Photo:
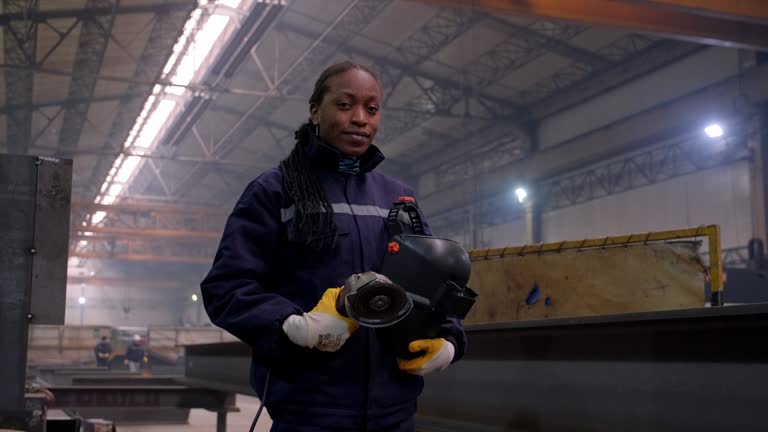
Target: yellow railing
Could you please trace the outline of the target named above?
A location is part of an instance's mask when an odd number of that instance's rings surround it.
[[[709,249],[709,273],[713,304],[719,303],[720,294],[723,288],[723,277],[721,252],[720,229],[718,225],[709,225],[693,228],[615,236],[601,238],[526,245],[520,246],[480,250],[474,250],[469,253],[471,260],[485,259],[510,255],[519,255],[549,253],[555,253],[568,250],[577,250],[591,248],[601,248],[623,246],[633,244],[640,244],[689,238],[707,237]]]

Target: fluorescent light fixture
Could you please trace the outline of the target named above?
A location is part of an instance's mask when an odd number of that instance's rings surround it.
[[[80,296],[78,299],[78,303],[81,305],[84,305],[86,302],[86,298],[84,296]]]
[[[116,197],[119,196],[119,195],[122,190],[123,186],[123,184],[117,183],[116,184],[112,184],[109,189],[108,196]]]
[[[528,194],[525,188],[521,187],[519,187],[515,189],[515,194],[519,202],[522,203],[527,199]]]
[[[130,156],[125,159],[114,180],[122,183],[126,183],[129,179],[139,164],[141,160],[140,156]]]
[[[94,225],[101,223],[106,216],[107,213],[104,211],[98,211],[92,216],[91,220],[91,224]]]
[[[707,136],[711,138],[716,138],[720,137],[724,134],[724,130],[723,129],[719,124],[715,123],[708,125],[704,130]]]
[[[154,142],[163,126],[169,117],[173,109],[176,105],[176,101],[165,99],[158,104],[156,109],[145,124],[142,131],[134,143],[134,146],[145,148],[149,148]]]
[[[115,202],[142,163],[140,155],[150,154],[179,104],[184,103],[189,92],[187,88],[194,79],[198,71],[212,52],[214,46],[233,21],[228,15],[217,14],[215,8],[209,9],[212,2],[208,0],[198,0],[198,6],[184,25],[182,34],[175,43],[170,56],[164,67],[162,79],[170,81],[172,85],[155,84],[122,147],[134,154],[130,156],[119,154],[102,185],[96,203],[109,205]],[[213,4],[235,9],[242,8],[242,0],[217,0]],[[91,216],[91,224],[99,224],[108,214],[103,211],[98,211]],[[286,5],[285,0],[255,0],[261,3]]]
[[[197,294],[192,294],[191,298],[193,302],[194,302],[198,301],[198,297]]]
[[[84,247],[88,245],[88,241],[86,240],[81,240],[80,239],[79,244],[80,247]]]

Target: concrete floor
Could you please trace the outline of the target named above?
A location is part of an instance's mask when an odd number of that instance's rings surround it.
[[[190,411],[189,420],[189,424],[185,425],[117,425],[117,432],[215,432],[216,424],[216,413],[211,412],[201,409],[194,409]],[[229,413],[227,417],[227,432],[248,432],[253,418],[259,406],[259,400],[254,397],[243,395],[236,395],[236,404],[240,411],[236,413]],[[260,418],[255,429],[256,432],[268,432],[272,423],[266,410],[263,410]]]

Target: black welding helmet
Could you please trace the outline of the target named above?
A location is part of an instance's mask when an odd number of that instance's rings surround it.
[[[403,358],[412,357],[406,348],[412,340],[437,338],[441,327],[447,317],[463,319],[474,304],[477,294],[467,286],[470,277],[471,267],[469,256],[459,243],[453,240],[426,235],[419,211],[412,199],[402,198],[391,208],[387,221],[387,228],[390,235],[390,240],[383,260],[381,273],[396,285],[403,289],[412,306],[407,314],[390,325],[375,329],[381,340]]]

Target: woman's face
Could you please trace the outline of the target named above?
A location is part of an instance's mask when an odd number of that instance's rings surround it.
[[[368,149],[378,129],[380,118],[380,88],[378,83],[368,72],[357,69],[352,69],[327,79],[328,88],[319,105],[310,105],[310,113],[313,124],[319,125],[319,135],[325,142],[334,146],[342,153],[349,156],[360,156]]]

